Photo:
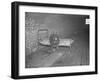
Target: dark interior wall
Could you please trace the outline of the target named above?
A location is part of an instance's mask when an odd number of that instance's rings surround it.
[[[49,31],[49,33],[56,32],[58,33],[61,38],[71,37],[69,36],[75,33],[83,31],[87,31],[89,27],[87,27],[89,26],[85,24],[85,19],[90,17],[86,15],[71,15],[65,14],[67,15],[61,14],[56,14],[42,13],[38,13],[26,12],[25,15],[25,29],[26,27],[25,34],[25,38],[26,42],[25,43],[26,47],[28,47],[28,49],[36,48],[37,44],[36,46],[37,39],[36,41],[37,37],[37,30],[40,29],[48,29]],[[30,52],[32,51],[31,49]]]
[[[81,15],[66,15],[62,14],[64,15],[60,14],[55,14],[41,13],[32,13],[26,12],[26,19],[28,22],[30,18],[31,21],[30,22],[32,23],[30,27],[34,27],[32,28],[38,27],[35,29],[42,28],[47,28],[50,32],[54,32],[52,31],[56,32],[62,36],[65,37],[69,36],[69,35],[79,31],[82,31],[88,28],[86,24],[85,23],[85,19],[88,18],[89,18],[89,16]],[[25,26],[29,27],[29,23],[28,25]]]

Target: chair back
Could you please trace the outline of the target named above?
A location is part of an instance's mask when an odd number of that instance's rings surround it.
[[[49,37],[49,33],[48,29],[39,29],[37,34],[38,38],[38,42],[44,40],[44,39],[48,39]]]

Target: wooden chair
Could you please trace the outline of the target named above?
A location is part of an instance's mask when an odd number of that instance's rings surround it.
[[[46,39],[49,39],[49,33],[48,29],[39,29],[37,33],[38,43],[38,48],[39,50],[39,46],[46,46],[48,45],[44,45],[39,42],[41,42]]]

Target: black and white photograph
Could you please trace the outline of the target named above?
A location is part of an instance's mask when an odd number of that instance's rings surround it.
[[[25,67],[28,68],[32,68],[47,67],[51,67],[68,66],[76,66],[89,65],[89,26],[89,15],[80,15],[62,14],[57,14],[43,13],[25,12]]]
[[[12,5],[12,56],[11,65],[12,63],[11,77],[15,79],[34,78],[50,77],[63,76],[81,75],[92,74],[97,74],[97,7],[94,6],[68,5],[55,4],[41,3],[21,2],[13,2]]]

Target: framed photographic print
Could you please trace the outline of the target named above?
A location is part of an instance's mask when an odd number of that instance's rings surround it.
[[[36,78],[48,77],[67,76],[78,75],[93,74],[97,74],[97,7],[95,6],[87,6],[73,5],[55,4],[41,3],[21,2],[12,2],[12,51],[11,60],[12,64],[11,73],[11,77],[15,79]]]

